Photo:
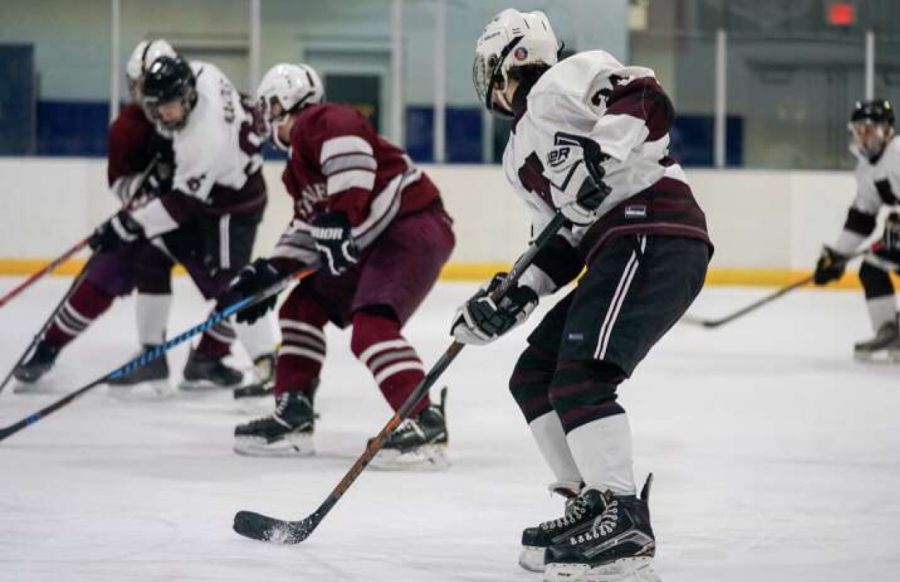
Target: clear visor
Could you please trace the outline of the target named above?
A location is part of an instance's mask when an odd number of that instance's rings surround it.
[[[848,130],[851,135],[853,143],[863,154],[870,157],[880,155],[890,134],[890,127],[884,123],[876,123],[869,120],[861,120],[848,123]]]
[[[290,149],[289,143],[284,142],[279,135],[279,127],[289,118],[289,113],[281,104],[277,97],[273,96],[267,100],[263,97],[260,98],[260,103],[261,113],[260,118],[264,125],[261,135],[264,139],[270,139],[279,149],[286,150]]]

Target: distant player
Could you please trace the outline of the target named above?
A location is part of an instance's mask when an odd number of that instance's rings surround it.
[[[313,396],[326,353],[325,326],[330,322],[340,327],[352,326],[351,350],[366,365],[389,404],[397,410],[424,377],[424,366],[412,345],[401,334],[401,330],[430,290],[455,243],[450,219],[444,210],[436,186],[402,151],[379,135],[365,117],[351,106],[322,102],[323,86],[313,69],[304,65],[280,64],[270,70],[259,85],[258,98],[274,144],[291,152],[282,179],[294,202],[294,217],[269,259],[259,259],[242,272],[232,291],[238,296],[249,296],[302,267],[318,266],[318,272],[303,281],[289,294],[279,313],[283,342],[279,352],[275,388],[276,408],[273,414],[235,428],[235,451],[251,455],[307,455],[313,453]],[[396,431],[374,463],[387,467],[442,463],[447,434],[443,408],[424,399]],[[239,314],[238,319],[257,317],[274,306],[275,298]]]
[[[538,234],[559,209],[570,222],[525,272],[517,285],[496,305],[487,295],[505,276],[500,274],[462,306],[451,330],[458,341],[474,345],[492,342],[528,317],[542,296],[551,295],[586,271],[575,288],[556,304],[532,332],[510,378],[510,388],[556,481],[550,489],[569,498],[564,516],[524,531],[521,564],[528,569],[545,571],[545,580],[657,581],[651,561],[656,549],[648,508],[649,477],[639,497],[633,475],[631,434],[625,411],[616,401],[618,388],[655,344],[684,313],[702,287],[711,251],[704,215],[696,203],[682,168],[668,156],[673,106],[649,68],[624,66],[603,50],[582,52],[557,63],[558,43],[547,17],[541,12],[523,13],[508,8],[491,20],[477,43],[473,70],[476,89],[486,109],[513,120],[512,132],[503,157],[503,171],[532,214],[532,233]]]
[[[848,127],[852,136],[851,151],[858,160],[855,173],[857,193],[839,237],[833,247],[825,246],[816,266],[814,280],[817,285],[824,285],[843,276],[847,260],[859,250],[864,242],[875,229],[877,215],[882,206],[895,207],[900,203],[900,141],[895,139],[894,123],[895,117],[891,103],[883,98],[856,103]],[[893,360],[900,360],[900,335],[894,289],[889,273],[900,270],[900,218],[894,213],[887,219],[882,240],[871,253],[864,258],[859,274],[864,290],[867,306],[875,337],[855,344],[854,352],[856,359],[865,360],[885,356]]]
[[[51,369],[62,348],[86,330],[88,326],[111,306],[115,298],[129,295],[134,290],[137,277],[155,281],[157,287],[165,288],[165,292],[151,298],[139,296],[137,308],[138,335],[144,345],[161,344],[171,300],[169,284],[171,263],[160,268],[148,268],[140,258],[150,250],[144,245],[134,245],[112,252],[97,253],[91,260],[85,277],[59,312],[30,359],[13,372],[20,382],[34,383]],[[131,102],[123,107],[109,129],[107,174],[109,187],[124,206],[160,193],[169,187],[173,166],[171,141],[159,135],[145,116],[140,105],[140,88],[148,64],[160,56],[175,56],[175,51],[164,38],[139,42],[125,67]],[[129,384],[139,379],[148,381],[165,380],[168,376],[168,367],[162,357],[158,362],[142,368],[138,373],[110,383]],[[141,184],[141,177],[153,165],[145,183]]]
[[[206,299],[217,299],[237,272],[249,262],[259,222],[266,204],[266,192],[261,170],[260,140],[254,131],[256,123],[252,110],[218,68],[208,63],[188,63],[176,55],[158,57],[147,67],[141,87],[141,101],[145,113],[161,135],[171,136],[175,167],[170,189],[160,193],[137,208],[123,210],[94,232],[91,242],[93,248],[109,252],[156,238],[162,244],[151,247],[159,264],[170,265],[172,258],[184,265]],[[236,333],[229,322],[222,322],[205,334],[197,348],[191,351],[181,386],[188,389],[207,386],[232,387],[241,383],[243,375],[222,362]],[[261,320],[252,326],[238,326],[237,331],[252,358],[271,362],[275,341],[269,321]],[[138,289],[147,294],[161,294],[168,289],[155,289],[153,281],[147,281],[144,289],[139,278]]]

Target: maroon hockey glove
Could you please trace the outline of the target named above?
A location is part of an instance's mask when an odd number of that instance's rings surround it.
[[[814,278],[814,283],[820,286],[841,278],[845,270],[847,258],[825,245],[815,267]]]
[[[126,211],[122,210],[98,227],[89,239],[89,244],[92,249],[99,252],[108,251],[114,251],[126,245],[136,241],[144,236],[143,229]]]
[[[323,214],[316,218],[310,233],[315,241],[315,245],[322,262],[334,276],[340,276],[359,261],[359,250],[352,236],[351,226],[345,214],[334,212]]]

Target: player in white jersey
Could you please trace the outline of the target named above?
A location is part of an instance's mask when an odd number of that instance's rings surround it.
[[[136,209],[122,211],[98,229],[91,242],[95,249],[111,249],[140,240],[160,237],[167,252],[185,266],[206,299],[218,299],[237,272],[249,262],[256,233],[266,202],[266,190],[262,175],[261,141],[255,131],[257,126],[252,105],[245,102],[222,72],[212,64],[196,62],[189,64],[179,57],[164,56],[155,60],[145,72],[141,93],[144,110],[159,132],[172,138],[175,162],[171,191],[163,193]],[[272,322],[265,318],[252,325],[238,325],[235,331],[227,321],[214,327],[192,352],[184,372],[183,388],[238,385],[242,379],[240,372],[226,367],[222,361],[236,332],[264,375],[271,376],[275,341]]]
[[[833,247],[825,246],[817,263],[814,278],[816,285],[823,285],[842,277],[848,259],[860,250],[863,243],[875,229],[878,212],[883,206],[896,207],[900,202],[900,140],[895,139],[893,107],[888,100],[876,99],[856,103],[848,128],[852,136],[851,151],[858,160],[855,173],[857,194],[850,208],[842,231]],[[865,292],[866,302],[875,337],[854,345],[855,356],[862,361],[885,355],[896,361],[900,359],[900,334],[894,288],[889,272],[900,270],[900,216],[893,212],[887,218],[883,237],[865,257],[859,275]]]
[[[476,345],[493,341],[529,316],[541,297],[554,293],[586,270],[578,285],[551,309],[530,336],[510,379],[510,388],[556,481],[550,489],[569,498],[565,516],[523,531],[522,567],[545,571],[545,580],[655,580],[651,559],[656,548],[648,510],[649,477],[639,497],[632,472],[631,435],[624,409],[616,401],[617,387],[686,310],[702,286],[712,248],[703,217],[680,166],[667,156],[673,107],[649,68],[624,66],[603,50],[583,52],[557,63],[558,44],[548,19],[542,12],[522,13],[508,8],[491,20],[477,44],[473,74],[478,95],[487,109],[513,120],[512,132],[503,157],[505,175],[530,210],[534,235],[560,210],[569,223],[537,257],[513,289],[497,305],[486,295],[505,276],[501,273],[461,307],[451,329],[457,341]]]

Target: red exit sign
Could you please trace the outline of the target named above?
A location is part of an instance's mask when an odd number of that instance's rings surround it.
[[[828,11],[827,16],[829,24],[836,26],[852,26],[855,22],[855,15],[854,4],[847,2],[833,2],[828,5]]]

